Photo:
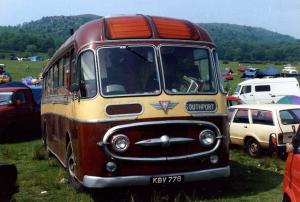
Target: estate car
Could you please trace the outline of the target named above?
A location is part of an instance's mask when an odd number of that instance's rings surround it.
[[[285,144],[291,142],[295,132],[299,125],[300,115],[300,105],[278,104],[262,104],[258,105],[254,104],[253,105],[247,104],[249,105],[237,105],[228,108],[230,118],[229,119],[229,131],[231,144],[243,145],[250,155],[255,157],[259,155],[263,149],[268,149],[272,153],[276,151],[280,154],[285,154]]]

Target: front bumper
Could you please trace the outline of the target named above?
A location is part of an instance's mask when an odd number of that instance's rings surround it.
[[[184,182],[191,182],[195,181],[208,180],[218,178],[228,177],[230,174],[230,168],[231,167],[227,166],[226,167],[204,170],[189,172],[180,173],[164,174],[156,175],[132,176],[110,177],[103,177],[89,176],[85,175],[83,179],[82,183],[85,187],[92,188],[98,188],[115,187],[147,185],[150,185],[151,179],[151,177],[169,176],[182,175],[184,176]]]

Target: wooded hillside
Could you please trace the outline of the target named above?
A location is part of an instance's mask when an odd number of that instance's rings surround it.
[[[243,62],[250,61],[277,61],[300,62],[300,40],[295,38],[270,31],[265,29],[246,26],[220,23],[200,23],[212,36],[217,45],[219,56],[222,60],[239,61]],[[81,15],[77,16],[58,16],[44,17],[39,20],[26,23],[16,26],[0,26],[0,58],[4,58],[6,56],[2,52],[11,52],[15,51],[22,52],[25,57],[39,52],[42,53],[46,53],[50,56],[53,54],[55,49],[59,47],[68,36],[71,28],[75,30],[81,25],[87,22],[102,17],[95,15]]]

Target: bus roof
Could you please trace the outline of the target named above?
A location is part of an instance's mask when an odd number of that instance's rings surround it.
[[[214,44],[210,36],[206,30],[196,24],[193,23],[186,20],[164,17],[143,15],[137,14],[139,15],[126,15],[107,17],[91,21],[83,25],[71,36],[66,40],[56,52],[49,64],[56,60],[54,59],[71,46],[74,46],[76,52],[77,51],[92,42],[100,42],[107,41],[111,42],[123,40],[137,40],[135,39],[144,40],[179,40],[208,43],[214,46]]]
[[[197,25],[186,20],[163,17],[154,16],[136,15],[128,15],[126,16],[120,16],[106,17],[89,22],[81,26],[75,33],[75,37],[78,47],[80,47],[91,41],[121,40],[124,39],[169,39],[190,40],[207,42],[212,43],[212,40],[207,31]]]

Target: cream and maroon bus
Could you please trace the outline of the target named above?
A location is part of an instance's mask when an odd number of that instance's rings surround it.
[[[91,188],[98,188],[141,185],[181,183],[225,177],[230,175],[229,158],[229,140],[227,130],[227,112],[224,92],[218,67],[218,61],[215,45],[207,32],[198,25],[185,20],[154,16],[137,15],[100,18],[82,25],[56,52],[43,71],[44,85],[41,108],[43,139],[47,150],[53,154],[67,170],[73,185]]]

